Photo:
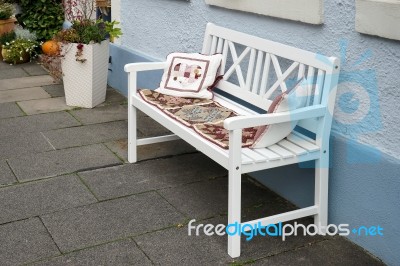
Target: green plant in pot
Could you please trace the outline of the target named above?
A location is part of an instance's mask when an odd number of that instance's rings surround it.
[[[10,3],[5,2],[1,0],[0,1],[0,35],[5,34],[3,33],[11,32],[14,28],[16,20],[13,16],[13,15],[15,11],[14,6]]]
[[[36,56],[38,47],[38,43],[36,40],[36,35],[32,33],[25,29],[17,28],[15,31],[15,39],[8,42],[6,42],[2,45],[2,49],[1,53],[4,61],[11,64],[17,64],[24,63],[29,61]]]
[[[0,59],[2,62],[3,58],[1,54],[2,48],[3,45],[10,42],[15,39],[15,32],[13,31],[5,33],[4,33],[0,35]]]
[[[39,40],[48,40],[61,29],[64,19],[64,12],[63,7],[61,1],[55,0],[19,0],[22,10],[22,14],[18,17],[19,23],[32,32],[35,32]]]
[[[83,19],[74,21],[73,20],[71,29],[62,30],[56,35],[55,39],[61,43],[61,64],[66,101],[67,105],[87,108],[91,108],[105,101],[105,97],[107,84],[109,45],[109,38],[117,38],[122,34],[120,29],[115,27],[116,22],[105,22],[101,20],[94,21],[94,20]]]

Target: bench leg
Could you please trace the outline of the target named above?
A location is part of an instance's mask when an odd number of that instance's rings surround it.
[[[241,223],[241,156],[241,142],[242,134],[241,130],[235,130],[230,132],[229,141],[229,160],[228,199],[228,224]],[[228,235],[228,254],[233,258],[240,257],[240,234],[236,234],[234,235]]]
[[[233,171],[229,171],[228,206],[228,224],[241,223],[241,176],[240,172],[236,173]],[[228,235],[228,253],[233,259],[240,256],[240,234],[236,234],[232,236]]]
[[[128,161],[131,163],[135,163],[137,160],[137,112],[136,108],[132,104],[128,104]]]
[[[320,226],[323,228],[326,228],[328,221],[328,191],[329,173],[329,169],[326,163],[321,163],[321,161],[317,159],[316,163],[315,174],[315,205],[318,206],[318,214],[314,216],[314,221],[315,225]],[[326,232],[321,229],[321,233],[325,234]]]

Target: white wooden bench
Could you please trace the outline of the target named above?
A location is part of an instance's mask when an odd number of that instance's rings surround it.
[[[228,202],[228,223],[241,222],[241,174],[308,161],[315,161],[315,202],[313,206],[251,221],[245,223],[256,224],[261,221],[263,225],[274,224],[314,215],[315,225],[327,225],[328,191],[329,139],[339,71],[339,59],[332,57],[328,57],[217,26],[209,23],[206,29],[202,52],[204,54],[222,53],[224,57],[221,72],[225,77],[218,83],[218,88],[225,93],[215,95],[214,100],[244,116],[229,118],[224,121],[224,126],[229,132],[229,150],[223,149],[200,136],[191,129],[176,121],[154,106],[147,103],[137,94],[137,72],[166,68],[166,62],[134,63],[125,65],[125,71],[129,73],[128,116],[129,129],[128,160],[132,163],[137,162],[137,146],[179,139],[184,140],[229,171]],[[286,80],[292,75],[303,76],[314,85],[309,87],[310,96],[307,101],[307,106],[294,111],[271,114],[260,114],[231,99],[235,97],[267,111],[271,101],[267,99],[276,90],[287,91]],[[298,126],[314,134],[315,138],[303,134],[295,130],[286,138],[274,145],[261,149],[241,148],[242,128],[286,122],[299,121]],[[137,127],[136,122],[137,108],[175,134],[137,140]],[[228,236],[228,254],[232,257],[240,257],[240,236]],[[237,81],[231,81],[230,77],[236,71]],[[282,72],[281,64],[289,67]],[[242,50],[241,54],[236,53],[238,49]],[[226,97],[226,93],[230,95],[234,97]]]

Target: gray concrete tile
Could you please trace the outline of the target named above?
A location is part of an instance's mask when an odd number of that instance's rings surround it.
[[[43,132],[53,146],[58,149],[85,145],[99,143],[128,137],[127,136],[127,121],[118,121],[114,122],[90,125],[55,130]]]
[[[0,159],[7,159],[24,155],[32,153],[36,153],[54,150],[51,145],[40,132],[35,132],[31,133],[22,133],[1,137],[0,135]]]
[[[138,131],[142,133],[144,137],[151,137],[170,134],[172,133],[167,129],[151,118],[150,117],[140,116],[136,116],[138,117],[137,124]]]
[[[41,76],[32,76],[28,77],[14,78],[10,77],[7,79],[0,80],[0,91],[3,90],[8,90],[24,88],[35,87],[54,84],[54,79],[49,75],[43,75]],[[15,68],[13,68],[12,70],[13,72]]]
[[[304,236],[300,229],[298,236],[293,236],[287,237],[284,242],[280,236],[273,236],[265,235],[267,236],[255,235],[251,240],[247,240],[245,235],[241,235],[241,257],[233,259],[227,254],[227,235],[221,236],[215,235],[208,237],[210,244],[215,246],[215,249],[223,250],[221,257],[221,259],[214,261],[210,265],[222,264],[226,265],[227,264],[236,263],[236,265],[241,265],[250,261],[256,260],[281,253],[289,253],[296,249],[329,239],[333,237],[325,236]],[[212,219],[200,221],[196,223],[207,224],[211,224],[215,226],[219,224],[227,225],[227,216],[220,216]],[[303,223],[307,225],[309,221],[303,222],[303,219],[298,221],[298,223]],[[204,234],[203,230],[200,230],[200,235]],[[194,229],[191,233],[195,234]],[[297,264],[288,264],[292,266]]]
[[[36,63],[31,63],[33,64],[28,64],[22,65],[22,69],[26,72],[31,76],[44,75],[48,75],[48,71],[45,70],[41,65]]]
[[[6,161],[2,160],[4,161],[0,161],[0,186],[11,184],[17,182],[17,181],[14,175],[6,162]]]
[[[306,266],[311,265],[367,265],[385,265],[383,262],[371,256],[363,250],[360,247],[341,237],[335,237],[335,238],[310,245],[298,248],[289,252],[281,253],[260,260],[251,265],[302,265]]]
[[[45,91],[40,87],[34,87],[30,88],[27,88],[11,90],[0,91],[0,103],[11,102],[28,100],[39,99],[50,98],[51,96]]]
[[[21,110],[15,103],[11,102],[9,103],[4,103],[0,104],[0,119],[7,118],[15,117],[19,116],[23,116],[24,114]]]
[[[29,115],[36,114],[55,112],[74,109],[74,107],[66,105],[65,97],[59,97],[55,98],[39,99],[35,100],[23,101],[18,102],[18,104],[25,113]]]
[[[139,161],[169,156],[177,155],[196,152],[196,149],[183,140],[176,140],[167,142],[157,143],[146,145],[138,146],[137,151]],[[127,149],[127,139],[120,139],[122,140],[113,141],[105,143],[106,146],[124,160],[124,162],[128,162]]]
[[[23,69],[19,68],[14,68],[12,69],[6,69],[1,71],[0,74],[0,80],[6,79],[10,79],[24,77],[29,76]],[[1,84],[0,86],[1,88]]]
[[[174,208],[155,192],[150,192],[124,198],[103,202],[46,215],[42,217],[44,223],[55,241],[62,252],[74,250],[126,237],[164,228],[182,221],[184,217],[177,212]]]
[[[81,124],[69,114],[65,112],[54,112],[56,113],[43,114],[28,116],[12,118],[5,119],[1,120],[0,135],[2,137],[16,134],[33,132],[37,132],[61,128],[77,126]]]
[[[52,256],[55,256],[60,254],[55,244],[52,240],[46,229],[38,218],[34,218],[30,219],[6,224],[0,226],[0,260],[2,265],[17,265],[41,259]]]
[[[11,65],[10,64],[3,62],[5,61],[0,60],[0,71],[12,69],[14,69],[17,67],[13,65]]]
[[[53,97],[65,97],[64,88],[63,84],[53,84],[51,85],[42,86],[43,89]]]
[[[122,103],[126,101],[127,99],[126,97],[114,89],[108,87],[106,95],[106,99],[105,103],[104,103],[98,106],[101,106],[105,104],[114,103]]]
[[[85,146],[74,148],[52,151],[42,153],[26,155],[10,159],[8,161],[18,180],[21,181],[26,181],[55,176],[80,171],[87,169],[91,169],[108,166],[116,165],[122,162],[102,144],[97,144],[95,145]]]
[[[48,213],[73,207],[80,206],[92,203],[97,202],[95,198],[86,188],[76,175],[67,175],[64,176],[18,185],[11,186],[0,189],[0,209],[2,210],[2,214],[0,217],[0,223],[4,223],[23,219]]]
[[[100,199],[108,199],[142,192],[152,190],[179,185],[209,178],[213,178],[226,175],[226,170],[215,163],[204,155],[198,153],[196,154],[185,155],[164,159],[153,160],[132,164],[127,164],[110,168],[102,169],[79,173],[85,182],[96,195]]]
[[[108,122],[122,120],[127,120],[128,116],[127,106],[118,105],[117,103],[112,105],[108,105],[91,109],[82,109],[70,111],[71,114],[84,124],[91,124]]]
[[[96,266],[103,265],[153,265],[145,255],[137,246],[133,241],[128,239],[94,247],[70,253],[66,255],[57,257],[34,264],[36,266],[51,266],[74,265]]]
[[[228,199],[228,178],[218,178],[218,179],[195,183],[189,184],[182,186],[159,190],[159,193],[164,197],[179,210],[191,219],[203,219],[214,216],[227,213]],[[276,198],[274,194],[268,192],[269,190],[257,186],[243,178],[242,185],[242,208],[248,208],[265,203],[273,203]],[[258,218],[267,216],[265,213],[261,213]]]
[[[189,236],[187,227],[185,226],[181,228],[171,228],[134,237],[134,239],[142,250],[145,252],[156,265],[209,265],[210,261],[215,261],[221,259],[226,251],[226,248],[216,245],[212,242],[210,242],[210,237],[204,235],[204,234],[197,236]]]

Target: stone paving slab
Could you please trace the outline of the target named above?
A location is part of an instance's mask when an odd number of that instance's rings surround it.
[[[0,257],[1,265],[17,265],[41,259],[52,256],[55,256],[60,254],[55,244],[45,228],[39,218],[33,218],[31,219],[6,224],[0,226]]]
[[[15,66],[13,65],[11,65],[2,61],[1,59],[0,62],[0,71],[12,69],[15,69]]]
[[[106,94],[106,99],[105,103],[100,104],[98,107],[100,107],[108,104],[117,103],[122,103],[127,101],[127,98],[116,90],[110,87],[108,87]]]
[[[204,155],[197,153],[198,154],[183,155],[165,159],[152,160],[133,164],[124,164],[126,165],[78,173],[99,199],[103,200],[162,188],[174,186],[206,179],[219,177],[227,174],[226,170],[215,163]]]
[[[40,87],[34,87],[30,88],[27,88],[11,90],[0,91],[0,103],[11,102],[28,100],[39,99],[50,98],[51,96],[44,90]]]
[[[14,68],[12,69],[7,69],[0,71],[0,80],[17,78],[30,76],[22,69],[20,68]],[[0,88],[2,88],[2,84],[0,82]]]
[[[38,179],[71,173],[84,170],[116,165],[122,162],[110,151],[103,144],[97,144],[95,145],[85,146],[47,152],[22,156],[10,159],[9,163],[17,178],[20,182]]]
[[[195,183],[187,184],[183,186],[175,187],[161,190],[158,192],[180,211],[191,219],[203,219],[214,216],[227,213],[228,199],[228,178],[218,178],[218,179]],[[257,186],[243,179],[242,184],[242,208],[249,207],[265,203],[271,202],[275,199],[274,195],[265,189]],[[261,213],[259,217],[266,217],[265,213]]]
[[[197,150],[186,142],[182,140],[176,140],[174,141],[164,142],[145,145],[139,146],[137,148],[138,161],[140,161],[157,158],[168,156],[180,155],[183,154],[196,152]],[[127,152],[128,148],[127,139],[122,139],[116,141],[106,142],[105,145],[111,150],[115,153],[126,162],[128,162],[128,156]]]
[[[65,97],[64,88],[63,84],[51,84],[53,85],[48,85],[42,86],[43,89],[53,97]]]
[[[97,202],[95,198],[82,183],[76,175],[68,175],[54,178],[35,182],[30,182],[25,184],[6,187],[0,189],[0,210],[2,210],[2,215],[0,215],[0,224],[27,218],[56,211]]]
[[[291,252],[281,253],[258,261],[251,265],[302,265],[306,266],[311,265],[386,265],[374,257],[368,255],[359,247],[341,237],[335,237],[335,238],[310,245],[293,250]]]
[[[72,115],[85,125],[90,124],[102,123],[121,120],[127,120],[128,114],[127,107],[117,104],[108,105],[91,109],[82,109],[70,111]]]
[[[0,104],[0,119],[6,118],[10,118],[19,116],[23,116],[24,114],[21,110],[15,103],[11,102],[9,103],[4,103]]]
[[[39,99],[35,100],[23,101],[18,102],[18,104],[25,113],[29,115],[35,114],[48,113],[74,109],[74,107],[66,105],[65,97],[56,97],[58,98]]]
[[[11,184],[17,182],[16,178],[15,177],[5,160],[1,161],[0,162],[0,186]]]
[[[42,86],[45,85],[49,85],[54,84],[54,80],[51,76],[47,75],[44,75],[40,76],[35,76],[18,78],[14,78],[10,77],[7,79],[0,80],[0,91],[3,90],[9,90],[25,88]],[[11,70],[14,71],[14,69]]]
[[[104,265],[113,265],[117,266],[132,265],[152,265],[151,262],[132,240],[127,239],[120,241],[98,246],[71,253],[48,260],[33,264],[36,266],[52,266],[75,265],[95,266]]]
[[[226,248],[216,245],[210,241],[210,237],[205,236],[204,234],[197,236],[188,236],[188,230],[186,225],[181,228],[171,228],[135,237],[134,239],[142,250],[145,252],[156,265],[210,265],[210,262],[221,259],[226,252]]]
[[[7,159],[24,155],[32,153],[36,153],[54,150],[51,145],[40,132],[26,133],[21,132],[21,133],[16,134],[3,137],[0,137],[0,159]]]
[[[66,128],[43,132],[53,146],[58,149],[73,147],[92,144],[110,141],[127,137],[127,121],[118,121],[106,123],[89,125],[77,127]]]
[[[322,236],[318,235],[314,236],[304,236],[303,232],[300,228],[297,236],[293,236],[287,237],[284,242],[280,236],[261,236],[259,235],[255,236],[250,240],[246,240],[246,236],[242,235],[241,240],[241,257],[233,259],[227,253],[227,235],[221,236],[216,235],[209,237],[209,241],[215,245],[217,249],[223,250],[221,257],[218,261],[214,261],[211,265],[236,263],[236,265],[241,265],[250,261],[255,260],[282,253],[286,253],[299,248],[330,239],[333,237],[328,236]],[[227,216],[219,216],[214,218],[197,222],[197,223],[217,225],[222,224],[227,225]],[[310,223],[310,219],[300,219],[296,222],[306,225]],[[274,208],[276,207],[272,206],[270,207]]]
[[[152,118],[144,116],[139,116],[138,114],[137,127],[138,131],[139,131],[144,135],[142,136],[151,137],[172,134],[169,130],[164,127],[157,122],[152,119]]]
[[[79,126],[81,124],[69,114],[66,112],[54,112],[56,113],[43,114],[28,116],[5,119],[1,120],[0,135],[2,137],[16,134],[33,132],[37,132],[68,127]]]
[[[176,211],[171,205],[155,192],[150,192],[141,194],[109,201],[103,202],[46,215],[42,217],[44,223],[55,241],[62,252],[70,251],[98,244],[163,228],[182,222],[183,216]]]
[[[22,65],[22,69],[26,72],[31,76],[44,75],[48,75],[48,71],[47,71],[39,64],[33,63],[31,64],[26,64]]]

